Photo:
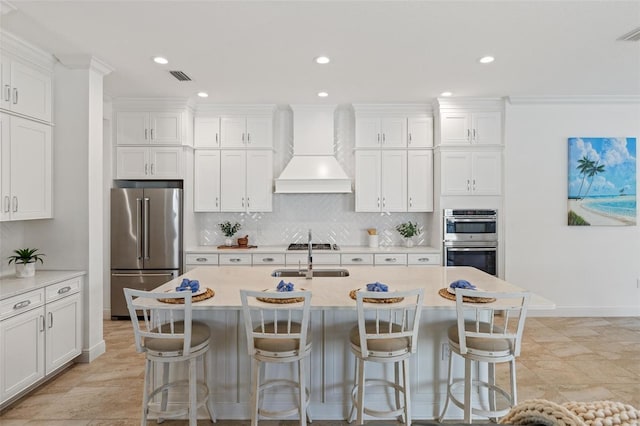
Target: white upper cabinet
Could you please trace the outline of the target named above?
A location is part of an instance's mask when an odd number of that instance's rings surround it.
[[[377,117],[363,115],[356,117],[356,148],[395,148],[407,146],[407,121],[406,117],[387,116]]]
[[[407,211],[407,152],[403,150],[393,150],[385,151],[374,150],[370,151],[356,151],[356,169],[355,196],[356,202],[355,211],[360,212],[396,212]]]
[[[225,117],[223,116],[220,121],[220,125],[221,141],[220,146],[226,148],[273,148],[273,116],[249,116],[245,117],[229,116]]]
[[[2,201],[2,209],[0,215],[0,221],[52,218],[52,144],[51,129],[49,125],[15,116],[0,113],[1,138],[0,143],[0,185]]]
[[[168,147],[120,146],[116,148],[116,179],[182,179],[183,148],[179,147]]]
[[[433,150],[416,150],[408,152],[407,165],[408,170],[407,175],[407,184],[408,202],[407,211],[412,212],[432,212],[434,208],[433,197]]]
[[[183,128],[182,123],[183,117],[183,113],[179,112],[138,112],[122,111],[116,113],[116,141],[118,145],[147,145],[151,144],[160,145],[181,145],[183,142]]]
[[[433,123],[433,118],[429,116],[424,116],[420,117],[409,117],[407,127],[407,144],[408,148],[432,148],[434,144]]]
[[[502,145],[502,115],[500,111],[478,112],[450,112],[449,111],[441,113],[441,145]]]
[[[220,148],[220,117],[196,117],[194,120],[194,148]]]
[[[501,151],[443,151],[441,155],[441,159],[442,195],[501,195]]]
[[[2,56],[0,65],[2,94],[0,104],[3,109],[18,114],[46,122],[52,122],[52,79],[51,74],[42,71],[23,62],[14,59],[8,56]]]
[[[220,182],[221,178],[220,171],[220,150],[196,150],[194,157],[194,212],[215,212],[220,211]]]
[[[269,150],[222,150],[220,154],[220,183],[220,212],[244,212],[259,211],[263,212],[272,210],[273,176],[273,153]]]

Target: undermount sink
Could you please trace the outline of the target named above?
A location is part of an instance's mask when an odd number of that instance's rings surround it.
[[[348,277],[350,272],[346,269],[313,269],[313,277]],[[271,274],[271,276],[276,277],[305,277],[306,273],[306,270],[292,269],[275,269]]]

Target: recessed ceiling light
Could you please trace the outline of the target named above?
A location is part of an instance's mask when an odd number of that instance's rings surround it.
[[[207,92],[198,92],[197,95],[202,98],[207,98],[209,96]]]
[[[321,64],[327,64],[330,62],[330,58],[325,56],[319,56],[314,59],[316,63]]]
[[[495,61],[495,58],[492,56],[482,56],[478,61],[482,64],[486,64],[491,63]]]
[[[157,56],[153,58],[153,61],[156,63],[164,65],[168,64],[168,60],[166,58],[159,56]]]
[[[444,97],[448,97],[452,96],[452,92],[448,91],[444,91],[446,92],[442,92],[440,96]]]
[[[317,96],[322,97],[327,97],[328,95],[328,93],[326,92],[318,92]]]

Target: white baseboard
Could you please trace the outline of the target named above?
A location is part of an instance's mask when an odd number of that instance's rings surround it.
[[[636,317],[640,316],[640,306],[630,306],[622,307],[618,306],[614,307],[601,306],[587,307],[577,307],[559,306],[555,309],[547,310],[528,310],[527,315],[530,317]]]
[[[104,340],[101,341],[92,347],[87,349],[83,349],[82,353],[76,358],[76,362],[83,363],[89,363],[91,362],[106,352],[106,345]]]
[[[111,318],[111,311],[110,307],[108,308],[103,308],[103,320],[110,320]]]

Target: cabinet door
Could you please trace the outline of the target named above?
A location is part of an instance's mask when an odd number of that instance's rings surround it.
[[[267,212],[272,211],[273,173],[273,166],[272,151],[263,150],[259,151],[248,150],[246,154],[246,211],[254,211]]]
[[[194,148],[216,148],[220,147],[220,117],[196,117],[194,120]]]
[[[81,325],[82,327],[81,308],[81,294],[77,293],[46,305],[46,360],[45,373],[48,374],[66,363],[70,361],[81,353],[82,344]]]
[[[356,151],[355,168],[355,212],[379,212],[381,208],[381,155],[379,151]]]
[[[407,141],[408,147],[412,148],[433,147],[433,117],[409,117],[408,122]]]
[[[116,141],[117,145],[126,145],[147,144],[150,142],[149,127],[149,114],[145,112],[118,112],[116,115]]]
[[[4,401],[13,396],[44,377],[45,368],[44,364],[45,348],[44,308],[42,307],[15,316],[0,322],[0,401]]]
[[[471,119],[469,113],[460,113],[444,112],[441,117],[441,144],[446,145],[468,145],[471,141]]]
[[[0,209],[0,221],[10,220],[11,216],[11,204],[10,181],[11,176],[10,143],[10,122],[11,118],[8,114],[0,113],[0,194],[2,203]]]
[[[471,187],[470,173],[471,169],[471,154],[468,152],[441,152],[441,187],[442,195],[470,195]]]
[[[407,123],[406,118],[402,117],[381,117],[382,143],[382,147],[407,147]]]
[[[149,114],[149,142],[152,144],[157,144],[180,145],[182,141],[182,114],[178,112],[157,112]]]
[[[407,188],[408,194],[408,206],[407,210],[411,212],[433,212],[433,153],[428,149],[423,151],[408,151],[408,158]]]
[[[476,152],[472,154],[472,191],[474,195],[501,195],[501,152]]]
[[[117,179],[144,179],[149,177],[149,150],[145,147],[116,147],[116,173]]]
[[[246,146],[250,148],[267,147],[271,148],[273,145],[272,124],[273,120],[272,117],[247,117],[246,122]]]
[[[244,117],[221,117],[221,147],[245,147],[245,141],[246,121]]]
[[[213,212],[220,211],[220,151],[208,150],[196,150],[194,160],[194,212]]]
[[[382,211],[389,212],[396,212],[407,211],[407,151],[394,150],[394,151],[382,151],[381,181]]]
[[[41,72],[17,61],[11,61],[11,110],[15,112],[49,122],[51,121],[51,76]]]
[[[10,71],[11,73],[10,59],[4,56],[0,56],[0,87],[1,91],[0,98],[0,107],[9,110],[11,109],[11,90]]]
[[[51,126],[17,117],[12,117],[10,129],[10,153],[11,169],[10,176],[11,198],[11,218],[15,220],[52,218],[52,157]]]
[[[373,147],[379,147],[382,140],[379,117],[356,117],[355,129],[356,135],[356,147],[360,148]]]
[[[480,112],[472,114],[472,129],[473,143],[480,145],[502,145],[502,127],[501,112]]]
[[[178,147],[154,147],[149,149],[149,160],[150,164],[148,177],[154,179],[180,179],[182,176],[182,148]]]
[[[221,211],[226,212],[242,212],[246,211],[245,204],[246,178],[246,151],[231,150],[231,151],[221,151],[221,188],[220,192],[221,206]]]

